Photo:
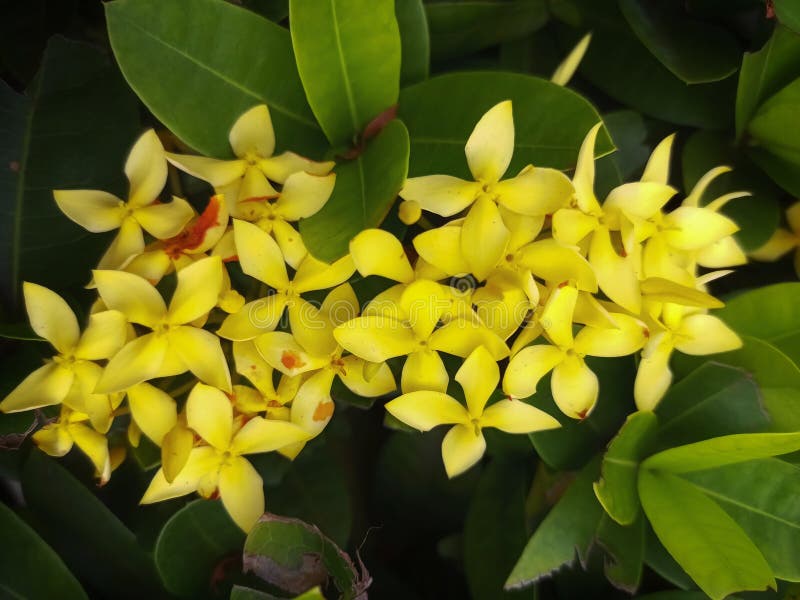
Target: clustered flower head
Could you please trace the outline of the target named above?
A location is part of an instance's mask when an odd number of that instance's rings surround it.
[[[484,428],[522,434],[559,427],[559,420],[535,407],[537,383],[551,371],[552,396],[564,416],[585,419],[596,406],[600,384],[584,358],[642,354],[633,393],[639,410],[653,410],[671,384],[670,353],[707,354],[739,348],[740,338],[707,310],[723,305],[705,291],[707,283],[727,271],[699,272],[699,268],[720,269],[743,263],[746,258],[732,236],[739,228],[718,209],[741,194],[730,194],[701,205],[704,190],[726,167],[711,170],[677,207],[665,209],[677,192],[667,184],[671,136],[656,147],[640,181],[617,186],[602,202],[594,194],[594,146],[600,123],[587,133],[572,179],[558,170],[530,165],[505,180],[514,148],[512,106],[509,100],[492,107],[477,124],[464,149],[474,182],[440,174],[408,179],[401,191],[400,218],[411,225],[426,211],[441,217],[441,227],[428,227],[413,238],[413,256],[391,232],[365,229],[351,241],[348,255],[330,264],[310,255],[293,223],[319,212],[336,185],[331,162],[316,162],[289,152],[274,156],[275,140],[268,107],[258,105],[241,116],[229,132],[234,161],[166,153],[154,131],[147,131],[135,144],[124,168],[131,187],[126,200],[95,190],[54,191],[56,203],[68,217],[91,232],[119,230],[88,285],[98,293],[85,330],[62,297],[29,281],[22,288],[32,329],[52,344],[55,354],[1,401],[0,410],[11,412],[59,406],[59,414],[32,436],[39,448],[56,457],[76,446],[89,457],[102,484],[124,455],[120,448],[109,448],[108,432],[127,425],[128,443],[135,447],[143,434],[162,449],[162,461],[141,502],[149,503],[197,492],[205,498],[219,496],[236,524],[248,531],[264,511],[263,481],[246,456],[274,450],[291,459],[327,427],[336,407],[330,391],[336,377],[355,394],[370,398],[394,395],[385,408],[397,420],[422,431],[448,424],[441,451],[448,476],[455,477],[478,462],[486,450]],[[169,163],[213,185],[216,192],[200,215],[182,198],[160,202]],[[348,281],[355,272],[393,282],[362,306]],[[227,269],[237,262],[248,281],[237,290]],[[162,295],[163,279],[174,274],[175,284],[169,299]],[[322,291],[325,300],[314,305],[308,293]],[[402,366],[398,386],[390,363]]]

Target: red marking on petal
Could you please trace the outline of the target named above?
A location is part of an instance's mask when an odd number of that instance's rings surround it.
[[[165,241],[165,251],[171,258],[176,259],[186,251],[194,249],[200,246],[204,241],[209,229],[219,225],[220,201],[219,197],[215,195],[211,197],[207,206],[194,222],[189,224],[184,230],[177,235]]]
[[[281,356],[281,363],[288,369],[293,369],[301,367],[305,365],[305,364],[297,353],[289,350],[284,350]]]
[[[330,418],[334,411],[334,404],[331,400],[326,402],[320,402],[317,406],[312,417],[313,421],[324,421]]]
[[[581,420],[585,419],[588,413],[588,409],[581,410],[578,414],[579,419]]]

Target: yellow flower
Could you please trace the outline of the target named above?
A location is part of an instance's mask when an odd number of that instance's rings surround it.
[[[302,377],[282,374],[276,388],[273,379],[274,369],[260,354],[254,342],[250,341],[233,342],[233,354],[236,372],[243,376],[253,384],[256,395],[241,390],[241,386],[234,386],[235,402],[238,411],[246,414],[265,413],[271,418],[284,414],[283,407],[293,400],[302,382]]]
[[[147,383],[139,383],[127,389],[128,404],[133,421],[140,430],[157,445],[161,446],[164,438],[176,425],[178,421],[176,402],[167,392]]]
[[[172,482],[168,482],[162,467],[155,475],[140,503],[146,504],[177,497],[196,491],[208,498],[217,490],[227,511],[240,528],[248,532],[264,512],[263,482],[259,474],[243,455],[273,451],[287,445],[303,441],[309,437],[302,429],[290,423],[254,417],[241,424],[234,420],[233,409],[229,398],[220,389],[198,383],[189,395],[186,407],[187,424],[209,445],[198,446],[192,449],[184,466]]]
[[[223,281],[223,267],[219,257],[206,257],[179,271],[177,275],[177,285],[168,307],[157,290],[143,278],[127,272],[96,270],[94,276],[101,298],[106,305],[123,313],[131,323],[143,325],[152,331],[129,342],[109,361],[96,388],[96,392],[122,391],[138,383],[157,377],[164,377],[191,371],[201,380],[229,391],[231,387],[229,370],[218,339],[213,333],[191,325],[195,321],[203,318],[216,305]]]
[[[453,424],[442,443],[442,456],[448,477],[454,477],[465,471],[478,462],[485,452],[486,442],[481,429],[493,427],[509,433],[526,433],[560,427],[559,422],[555,418],[532,406],[516,400],[504,399],[485,407],[499,381],[499,369],[493,357],[483,346],[478,346],[465,360],[454,377],[464,390],[467,406],[465,407],[454,398],[440,391],[415,391],[401,396],[385,405],[386,410],[396,418],[412,427],[422,431],[427,431],[438,425]]]
[[[103,232],[119,228],[119,232],[98,265],[98,269],[113,269],[121,267],[130,257],[139,255],[144,249],[143,229],[158,239],[166,239],[177,235],[194,215],[194,211],[185,200],[175,197],[168,203],[158,203],[158,198],[165,184],[167,176],[167,166],[164,150],[154,130],[148,130],[137,141],[130,153],[125,166],[125,172],[130,184],[127,202],[107,192],[92,190],[57,190],[53,192],[55,200],[62,212],[73,221],[92,232]]]
[[[800,278],[800,201],[794,203],[787,209],[786,214],[788,229],[778,228],[767,242],[759,248],[749,253],[749,256],[757,260],[770,262],[775,261],[795,248],[794,265],[796,274]]]
[[[124,314],[115,310],[97,312],[91,315],[86,330],[81,334],[76,316],[64,300],[52,291],[40,285],[24,282],[23,291],[27,311],[32,328],[37,334],[50,342],[58,353],[44,365],[26,377],[0,404],[0,411],[15,412],[64,403],[73,409],[89,415],[95,428],[104,433],[111,425],[112,409],[111,400],[107,393],[92,393],[103,369],[95,361],[107,359],[116,353],[125,343],[127,335],[127,324]]]

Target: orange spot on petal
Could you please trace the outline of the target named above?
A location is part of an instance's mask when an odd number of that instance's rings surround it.
[[[314,421],[324,421],[328,419],[333,415],[334,409],[334,403],[331,401],[327,401],[325,402],[320,402],[317,406],[312,417]]]
[[[281,363],[288,369],[292,369],[299,368],[305,365],[305,364],[297,353],[290,350],[284,350],[281,356]]]

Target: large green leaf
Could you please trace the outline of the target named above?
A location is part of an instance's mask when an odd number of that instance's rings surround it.
[[[597,540],[599,544],[606,552],[606,558],[604,562],[604,573],[614,586],[634,595],[641,583],[644,561],[646,535],[645,520],[643,516],[639,516],[634,522],[627,526],[623,526],[614,521],[607,515],[603,515],[597,533]]]
[[[794,0],[773,0],[773,4],[776,15],[780,23],[781,23],[795,32],[800,33],[800,7]]]
[[[20,95],[0,81],[0,108],[4,115],[0,129],[0,212],[4,215],[0,225],[0,296],[13,306],[22,280],[28,280],[56,288],[88,281],[88,269],[95,264],[108,238],[88,233],[61,213],[52,197],[52,190],[58,188],[97,188],[122,193],[122,164],[138,128],[138,117],[135,99],[107,56],[91,46],[55,36],[48,45],[38,74],[24,95]],[[58,262],[58,268],[52,268],[58,256],[69,258]]]
[[[564,565],[574,564],[576,551],[581,562],[584,564],[595,536],[603,511],[592,491],[592,482],[598,475],[599,461],[595,460],[585,467],[538,527],[529,541],[506,582],[505,589],[515,589],[528,586],[556,571]]]
[[[604,114],[602,118],[616,148],[616,151],[599,159],[596,163],[595,190],[598,197],[603,198],[614,188],[631,179],[636,171],[642,168],[648,159],[651,149],[647,142],[648,130],[645,121],[639,113],[631,110],[620,110],[608,114]]]
[[[290,0],[290,23],[292,42],[301,79],[310,105],[329,141],[336,146],[351,143],[372,119],[396,103],[399,89],[401,54],[400,34],[395,16],[393,0]]]
[[[768,152],[777,157],[796,165],[800,165],[800,124],[797,118],[797,113],[800,108],[800,77],[784,87],[760,105],[747,126],[747,131],[751,137],[751,144],[760,146]]]
[[[473,600],[497,600],[509,598],[534,598],[533,591],[521,594],[512,594],[503,590],[503,584],[523,549],[527,540],[525,505],[529,479],[525,463],[517,461],[493,460],[483,471],[471,503],[464,527],[464,565]]]
[[[157,540],[154,555],[156,566],[166,589],[179,596],[189,598],[197,598],[209,595],[211,580],[210,575],[221,560],[229,556],[240,552],[246,535],[231,519],[220,501],[211,501],[200,499],[188,504],[172,516],[163,528]]]
[[[760,551],[730,516],[691,484],[674,475],[642,469],[639,478],[639,492],[643,508],[660,541],[705,593],[715,600],[721,600],[730,593],[745,590],[762,590],[776,585],[770,568]]]
[[[58,553],[75,574],[108,597],[127,598],[157,597],[159,588],[152,559],[139,544],[133,533],[97,498],[66,470],[40,451],[34,449],[24,466],[21,481],[26,502],[37,518],[35,525],[40,534]]]
[[[129,84],[158,119],[189,146],[208,156],[225,157],[232,155],[228,140],[229,129],[239,116],[254,105],[265,103],[269,106],[275,131],[278,150],[288,148],[313,157],[320,157],[327,146],[307,102],[296,67],[288,31],[254,13],[220,0],[117,0],[105,4],[109,36],[114,53]]]
[[[629,416],[619,433],[611,442],[603,458],[601,469],[601,479],[593,484],[595,494],[607,513],[613,520],[622,525],[630,525],[635,521],[640,507],[636,485],[639,463],[646,455],[653,441],[658,422],[654,412],[638,412]]]
[[[774,30],[770,39],[760,51],[744,54],[740,71],[736,101],[736,130],[737,138],[741,136],[759,105],[786,85],[800,76],[800,36],[786,28],[779,25]]]
[[[470,0],[465,1],[429,3],[425,5],[430,31],[432,59],[438,60],[467,55],[481,49],[507,41],[520,38],[544,26],[549,16],[545,0],[513,0],[500,2],[489,0]]]
[[[428,77],[430,61],[430,44],[427,20],[422,0],[395,0],[395,14],[398,24],[401,40],[401,60],[400,83],[403,87],[423,80]]]
[[[619,6],[629,24],[640,40],[659,61],[676,76],[688,84],[694,84],[718,81],[732,75],[738,68],[741,50],[735,36],[721,27],[694,18],[686,12],[681,3],[673,2],[650,2],[646,0],[619,0]]]
[[[793,161],[777,155],[762,147],[756,146],[749,146],[746,150],[747,156],[755,163],[777,184],[782,187],[785,191],[794,196],[800,196],[800,170],[797,165],[797,161]]]
[[[686,477],[692,484],[714,500],[731,515],[758,547],[770,565],[776,577],[791,581],[800,581],[800,563],[797,559],[800,554],[800,505],[797,501],[800,496],[800,467],[775,458],[767,458],[690,474]]]
[[[379,226],[385,218],[405,180],[408,168],[409,150],[408,132],[402,122],[394,119],[370,142],[362,153],[354,159],[340,164],[335,168],[336,182],[332,195],[320,211],[311,217],[300,222],[300,229],[304,241],[310,252],[319,259],[330,262],[347,254],[350,240],[362,230]]]
[[[400,95],[399,114],[406,124],[411,140],[411,159],[408,175],[448,174],[466,178],[470,177],[464,152],[465,144],[475,125],[483,114],[495,104],[508,99],[513,101],[515,133],[515,153],[506,175],[511,177],[528,164],[566,169],[574,166],[580,145],[589,129],[601,119],[590,103],[574,92],[543,79],[525,75],[499,72],[463,72],[438,76],[403,90]],[[598,139],[597,155],[602,156],[614,149],[606,132],[602,131]],[[457,106],[459,110],[442,110],[442,106]]]
[[[3,539],[0,545],[0,596],[7,598],[57,598],[65,600],[84,600],[88,597],[76,579],[69,571],[56,553],[23,521],[7,506],[0,504],[0,529],[3,533]]]

